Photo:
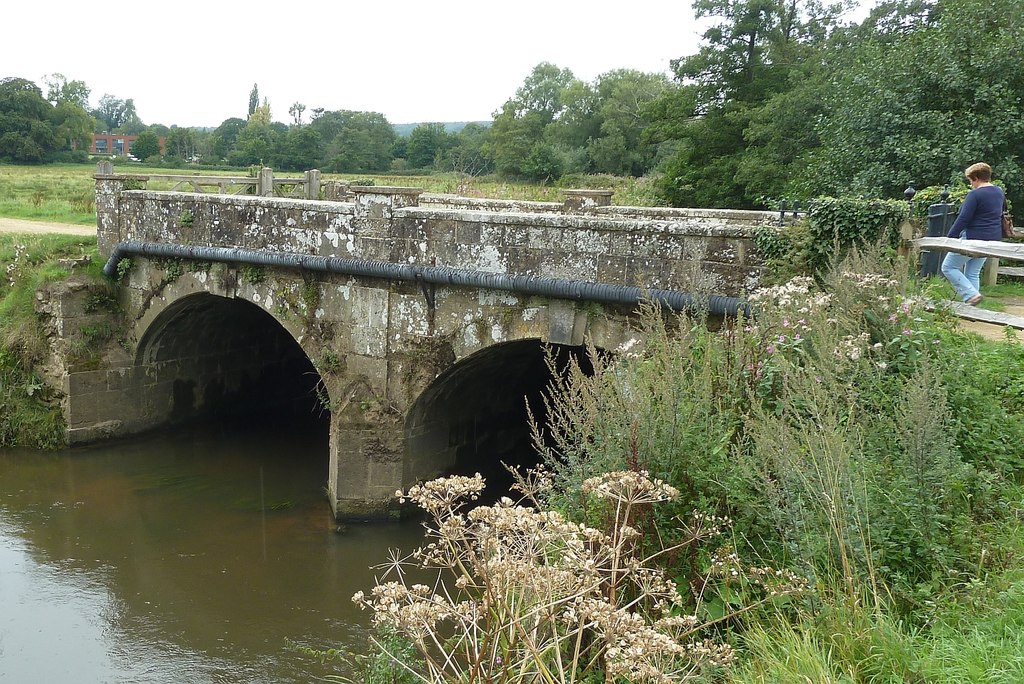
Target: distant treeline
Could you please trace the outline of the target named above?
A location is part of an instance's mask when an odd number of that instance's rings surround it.
[[[316,168],[332,173],[441,171],[552,183],[567,174],[606,174],[653,178],[663,203],[679,206],[741,208],[772,205],[781,197],[804,198],[825,194],[899,198],[906,187],[961,182],[961,170],[975,161],[989,161],[1012,200],[1023,200],[1024,161],[1024,28],[1018,0],[885,0],[861,23],[844,22],[839,6],[811,0],[734,1],[694,0],[695,15],[713,20],[697,53],[670,61],[672,76],[614,69],[587,83],[551,63],[538,64],[490,122],[391,124],[380,112],[330,111],[293,103],[288,123],[272,120],[270,105],[252,86],[247,116],[227,119],[213,130],[143,124],[132,102],[104,94],[96,109],[88,109],[88,87],[55,74],[46,81],[47,93],[30,81],[13,77],[0,81],[0,161],[35,162],[81,157],[91,132],[106,131],[141,135],[133,147],[134,156],[167,164],[268,165],[285,170]],[[158,141],[167,138],[162,160]]]

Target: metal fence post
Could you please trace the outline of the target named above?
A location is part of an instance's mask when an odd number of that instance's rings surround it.
[[[951,205],[945,202],[929,205],[926,234],[927,237],[945,237],[950,225],[949,221]],[[938,275],[942,251],[922,250],[920,260],[920,278]],[[944,192],[947,198],[949,196]]]

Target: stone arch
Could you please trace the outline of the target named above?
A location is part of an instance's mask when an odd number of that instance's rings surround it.
[[[186,294],[169,302],[155,314],[141,333],[135,355],[135,366],[156,381],[149,388],[147,400],[169,422],[201,417],[235,416],[254,412],[277,413],[282,417],[313,409],[316,391],[324,391],[320,376],[306,352],[288,329],[275,317],[258,305],[241,298],[226,297],[201,291]]]
[[[545,415],[543,396],[552,378],[546,353],[551,352],[557,371],[574,358],[588,371],[590,366],[585,347],[547,343],[538,338],[524,338],[485,347],[462,358],[434,380],[418,397],[405,416],[405,451],[403,481],[409,483],[443,474],[480,472],[488,478],[488,491],[493,497],[507,492],[511,482],[500,462],[521,466],[536,464],[538,457],[530,439],[526,407],[542,421]]]

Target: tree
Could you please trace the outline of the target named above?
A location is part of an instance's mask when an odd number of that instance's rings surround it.
[[[342,173],[389,170],[392,159],[392,152],[397,138],[394,129],[383,114],[372,112],[361,112],[345,110],[323,112],[307,126],[318,132],[325,149],[320,168],[326,171]]]
[[[56,106],[62,103],[68,103],[76,105],[85,112],[89,105],[90,90],[83,81],[76,80],[68,81],[62,73],[54,73],[46,77],[47,93],[46,99]]]
[[[302,115],[306,108],[303,104],[296,102],[289,108],[289,113],[293,118],[294,125],[298,126],[302,124]]]
[[[32,82],[21,78],[10,77],[0,80],[0,158],[18,162],[41,162],[58,149],[60,144],[51,121],[52,107],[43,97],[40,89]]]
[[[547,122],[543,112],[530,111],[517,116],[513,105],[506,103],[505,107],[492,123],[490,145],[487,152],[493,157],[496,170],[500,175],[511,178],[524,177],[528,175],[524,167],[525,161],[535,146],[543,144],[544,129]]]
[[[239,133],[246,125],[246,121],[239,118],[229,118],[222,122],[213,132],[211,136],[211,144],[210,153],[214,161],[226,160],[234,149],[238,138]]]
[[[136,133],[142,129],[142,123],[138,116],[132,99],[122,100],[110,94],[105,94],[100,98],[98,108],[91,112],[100,127],[100,131],[118,132],[130,134]]]
[[[258,88],[257,84],[254,83],[249,96],[248,112],[247,117],[251,118],[255,112],[260,102]]]
[[[269,164],[275,149],[277,134],[270,124],[253,117],[238,133],[235,147],[228,157],[229,163],[235,166],[245,166]]]
[[[449,153],[448,167],[455,172],[472,176],[477,176],[492,172],[494,168],[494,163],[487,151],[490,134],[490,128],[476,123],[469,123],[454,136],[454,144]]]
[[[323,151],[322,141],[319,133],[314,129],[308,126],[292,126],[285,135],[280,137],[276,152],[273,158],[273,166],[284,170],[303,171],[318,167]]]
[[[132,154],[139,159],[144,160],[159,156],[161,152],[159,137],[155,132],[148,130],[140,133],[138,137],[131,145]]]
[[[166,138],[165,146],[166,154],[169,160],[179,162],[194,163],[197,159],[197,139],[194,129],[172,126]]]
[[[418,125],[411,132],[406,143],[405,156],[412,168],[423,169],[434,167],[435,163],[443,164],[449,150],[454,144],[454,138],[445,129],[443,123],[428,123]]]
[[[546,124],[558,117],[564,107],[563,98],[563,91],[576,80],[571,71],[567,69],[561,69],[548,62],[542,62],[534,68],[509,102],[511,108],[510,113],[514,116],[522,116],[529,112],[539,112]]]
[[[89,149],[92,134],[95,127],[95,120],[80,106],[76,103],[71,101],[61,101],[54,107],[51,117],[53,123],[55,139],[60,149],[67,150],[77,149],[85,151]]]
[[[961,177],[963,168],[976,161],[992,163],[997,177],[1006,183],[1011,201],[1023,201],[1024,163],[1024,65],[1018,57],[1024,50],[1024,25],[1017,0],[945,0],[930,11],[912,12],[909,26],[859,44],[845,69],[835,73],[824,101],[830,113],[820,124],[821,147],[810,159],[805,187],[816,192],[862,193],[877,196],[899,196],[908,183],[941,184]],[[902,10],[894,15],[904,17],[896,26],[908,23]]]
[[[541,179],[559,177],[550,175],[556,171],[560,173],[565,169],[557,146],[545,138],[549,126],[565,112],[566,92],[577,81],[571,72],[544,61],[534,68],[512,98],[505,103],[492,124],[488,153],[493,157],[496,169],[502,176]]]
[[[779,141],[759,111],[773,98],[792,89],[799,80],[794,76],[804,64],[822,59],[822,48],[839,25],[843,5],[823,5],[817,0],[695,0],[694,8],[697,18],[718,18],[704,34],[704,43],[696,54],[671,61],[681,91],[664,93],[664,102],[651,110],[667,113],[669,118],[652,127],[648,139],[659,144],[663,150],[673,148],[673,156],[663,162],[660,186],[664,197],[675,205],[733,207],[752,207],[761,195],[782,185],[778,176],[759,174],[754,166],[746,162],[751,141],[769,145]],[[746,133],[754,120],[763,123],[757,132]],[[757,190],[746,187],[746,181],[757,181]],[[804,119],[805,131],[814,122]],[[762,157],[771,160],[777,150]]]
[[[597,134],[590,136],[587,145],[593,170],[605,173],[641,176],[653,165],[657,147],[643,143],[643,134],[650,122],[648,105],[658,99],[670,86],[668,80],[661,74],[648,74],[633,70],[617,70],[600,75],[595,84],[595,112],[594,119],[598,126]]]

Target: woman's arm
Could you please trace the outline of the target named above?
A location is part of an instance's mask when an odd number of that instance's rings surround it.
[[[959,238],[961,233],[970,226],[977,210],[977,196],[974,190],[968,193],[963,202],[958,216],[948,232],[947,237],[952,238]]]

